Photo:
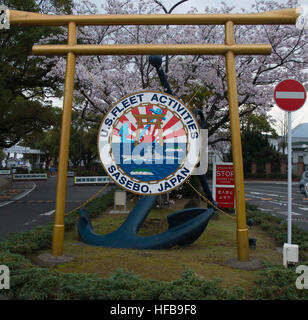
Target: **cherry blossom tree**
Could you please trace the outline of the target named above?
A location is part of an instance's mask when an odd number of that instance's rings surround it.
[[[307,33],[291,25],[255,26],[235,26],[235,37],[236,43],[250,43],[271,44],[273,48],[272,54],[267,56],[237,56],[236,61],[240,117],[252,112],[266,115],[273,105],[273,88],[281,80],[287,78],[295,78],[303,83],[307,83]],[[103,115],[112,103],[127,94],[136,91],[146,89],[162,89],[155,71],[148,61],[148,56],[83,56],[77,58],[75,101],[74,108],[80,112],[84,118],[93,121],[100,121]],[[177,56],[168,56],[168,78],[175,95],[194,107],[202,109],[205,115],[211,144],[229,139],[229,114],[225,62],[225,58],[221,56]],[[79,42],[93,44],[120,44],[179,43],[185,44],[196,43],[224,43],[224,26],[173,26],[96,26],[79,28]],[[159,0],[142,0],[135,2],[124,0],[106,0],[102,6],[102,10],[108,14],[148,14],[165,13]],[[260,12],[290,8],[295,8],[298,4],[296,0],[286,0],[283,5],[273,0],[258,0],[251,8],[255,11]],[[75,9],[77,13],[98,13],[97,7],[89,1],[82,1]],[[234,8],[222,3],[221,9],[206,7],[204,12],[199,12],[197,8],[192,8],[190,13],[230,13]],[[65,59],[60,59],[57,65],[49,75],[64,76]]]

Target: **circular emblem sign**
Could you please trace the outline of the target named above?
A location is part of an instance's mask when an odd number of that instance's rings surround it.
[[[199,161],[200,145],[200,132],[198,124],[191,111],[179,100],[175,97],[164,93],[152,91],[144,91],[135,93],[125,97],[112,106],[108,111],[101,124],[98,136],[98,148],[100,159],[108,175],[119,185],[126,190],[143,195],[158,194],[171,191],[183,183],[188,178]]]

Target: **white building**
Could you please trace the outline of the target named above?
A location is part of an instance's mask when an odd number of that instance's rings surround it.
[[[308,169],[308,123],[304,123],[299,125],[292,130],[292,161],[293,165],[297,165],[297,163],[301,162],[305,164],[305,169]]]
[[[7,155],[6,166],[9,168],[15,167],[24,166],[31,168],[31,167],[35,168],[40,166],[40,155],[44,153],[39,150],[17,145],[16,145],[9,148],[7,148],[3,149],[4,153],[8,154]],[[23,161],[22,159],[24,154],[32,154],[32,167],[29,160],[27,160]]]

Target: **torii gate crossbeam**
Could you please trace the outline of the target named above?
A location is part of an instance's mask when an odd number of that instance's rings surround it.
[[[238,261],[249,261],[248,232],[246,222],[246,216],[242,154],[236,72],[235,63],[235,55],[266,55],[271,53],[271,46],[264,44],[235,44],[234,35],[234,25],[279,24],[295,24],[300,13],[296,8],[277,11],[247,14],[210,14],[132,15],[48,15],[12,10],[7,10],[7,16],[11,25],[40,26],[68,26],[68,45],[45,45],[33,46],[33,53],[39,55],[66,55],[67,59],[61,132],[55,218],[53,233],[52,256],[63,256],[64,228],[64,219],[66,192],[68,157],[71,117],[73,97],[76,55],[140,55],[163,54],[194,55],[225,55],[226,62],[230,123],[234,171],[236,206]],[[225,45],[211,44],[161,44],[93,45],[77,45],[77,26],[92,25],[219,25],[225,25]]]

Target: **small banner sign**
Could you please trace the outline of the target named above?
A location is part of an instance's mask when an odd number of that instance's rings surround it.
[[[10,175],[11,174],[11,170],[0,170],[0,175]]]
[[[67,177],[74,177],[75,174],[74,171],[67,171]]]
[[[47,174],[45,173],[41,174],[13,174],[12,178],[14,179],[12,180],[47,180]]]
[[[83,177],[79,176],[78,178],[77,175],[74,179],[74,184],[98,184],[113,183],[113,181],[110,177],[106,176],[87,176]]]

